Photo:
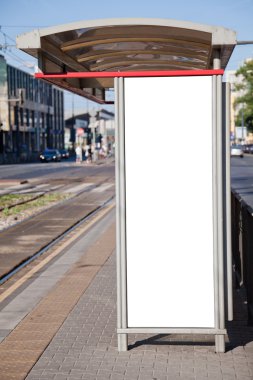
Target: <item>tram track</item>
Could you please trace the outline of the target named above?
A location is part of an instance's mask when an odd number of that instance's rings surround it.
[[[114,197],[114,183],[111,177],[107,177],[94,183],[88,183],[85,188],[80,189],[69,198],[61,201],[44,210],[40,211],[24,220],[18,222],[14,225],[2,230],[0,236],[0,284],[1,286],[9,280],[23,268],[36,259],[58,244],[82,224],[87,222],[104,208]],[[29,238],[33,239],[35,235],[35,239],[29,242]],[[107,190],[103,191],[106,187],[110,187]]]
[[[100,212],[104,210],[109,207],[110,210],[113,206],[113,201],[115,197],[113,196],[86,215],[80,220],[70,227],[63,233],[57,236],[53,240],[31,256],[23,261],[17,265],[10,271],[3,276],[0,276],[0,286],[9,280],[22,269],[50,250],[54,249],[57,245],[61,244],[62,241],[67,238],[70,233],[75,233],[81,227],[85,224],[89,223],[89,221],[97,216]],[[91,226],[88,225],[87,226],[89,229],[94,223]],[[0,294],[0,303],[2,300]]]
[[[19,201],[11,204],[7,204],[4,206],[0,206],[0,212],[4,211],[5,210],[9,210],[17,206],[23,205],[38,199],[45,195],[46,193],[47,192],[43,192],[39,193],[36,193],[38,194],[26,200]]]
[[[49,207],[53,207],[58,204],[70,201],[82,194],[90,191],[104,184],[108,183],[112,179],[109,177],[95,183],[89,183],[83,182],[78,178],[74,183],[80,184],[75,187],[69,187],[69,183],[64,183],[59,187],[55,187],[55,184],[52,185],[52,187],[46,190],[42,191],[37,190],[32,187],[28,193],[26,190],[25,194],[37,194],[32,197],[24,200],[0,207],[0,217],[2,212],[8,211],[15,207],[24,205],[28,205],[34,201],[46,195],[56,193],[60,193],[58,194],[64,193],[70,195],[63,199],[59,200],[55,202]],[[23,195],[24,193],[23,191],[19,192],[9,192],[8,195],[14,194],[18,194]],[[56,181],[57,183],[62,179],[57,179]],[[3,228],[11,228],[13,225]],[[78,190],[72,191],[78,187]],[[18,223],[20,222],[15,222]]]

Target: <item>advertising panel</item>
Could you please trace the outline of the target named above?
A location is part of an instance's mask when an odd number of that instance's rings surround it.
[[[125,139],[126,205],[127,311],[128,327],[199,327],[214,328],[214,272],[213,263],[212,160],[212,77],[207,76],[199,77],[175,77],[125,78]],[[174,140],[175,134],[181,138]]]

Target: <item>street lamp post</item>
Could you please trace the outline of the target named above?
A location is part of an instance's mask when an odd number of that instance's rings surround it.
[[[97,111],[94,109],[93,109],[89,111],[90,118],[89,123],[89,127],[90,127],[92,132],[91,147],[91,153],[93,153],[92,160],[96,161],[96,123],[97,117],[96,119]]]
[[[242,135],[241,133],[242,139],[243,144],[244,142],[244,108],[242,108],[242,113],[241,114],[242,118],[241,122],[242,130]]]

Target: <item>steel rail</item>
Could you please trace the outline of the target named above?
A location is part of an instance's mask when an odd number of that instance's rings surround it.
[[[5,206],[1,206],[0,208],[0,212],[4,211],[5,209],[9,209],[8,210],[17,206],[21,205],[26,204],[33,201],[38,199],[39,198],[40,198],[46,194],[48,192],[42,192],[33,197],[26,200],[25,200],[11,204]],[[9,194],[11,194],[10,192]]]
[[[116,196],[112,196],[101,205],[97,207],[86,215],[84,217],[74,224],[61,234],[53,239],[53,240],[37,252],[16,266],[10,271],[6,274],[4,276],[0,277],[0,285],[2,285],[20,270],[39,257],[60,242],[71,232],[75,230],[83,224],[88,221],[109,204],[115,197]]]
[[[108,178],[106,180],[96,183],[92,184],[86,188],[77,192],[75,195],[69,198],[64,199],[58,202],[50,206],[53,207],[54,207],[60,204],[64,204],[70,202],[74,199],[80,195],[84,193],[92,190],[107,182]],[[43,195],[56,191],[54,189],[50,189],[46,191],[45,192]],[[13,227],[13,225],[5,227],[1,230],[0,231],[0,232],[9,228]],[[41,210],[40,212],[39,210],[37,215],[44,212],[46,210]],[[22,222],[23,220],[16,222],[15,225]],[[29,219],[31,218],[35,215],[31,215],[31,216],[26,219]],[[68,185],[69,184],[62,186],[61,189]],[[28,200],[30,201],[24,202],[27,203],[33,200]],[[2,211],[4,210],[0,210],[0,212]],[[17,205],[18,204],[14,205],[17,206]],[[0,277],[1,279],[1,275]]]

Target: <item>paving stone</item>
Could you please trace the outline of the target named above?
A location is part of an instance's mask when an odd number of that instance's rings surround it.
[[[153,379],[162,380],[167,380],[167,374],[162,371],[154,371],[153,373],[153,377],[152,377]]]
[[[196,372],[195,375],[195,379],[198,380],[207,379],[208,377],[208,373],[206,372]]]
[[[54,380],[67,380],[70,378],[66,375],[60,374],[56,374],[54,378]]]
[[[112,373],[110,379],[111,380],[124,380],[124,375],[120,374],[118,374]]]
[[[124,377],[124,380],[138,380],[139,376],[138,373],[133,374],[129,374],[128,376],[127,372]]]
[[[45,374],[43,373],[39,375],[34,374],[36,375],[32,374],[34,375],[29,375],[29,379],[33,379],[37,380],[41,379],[42,380],[50,380],[55,378],[55,374]]]

